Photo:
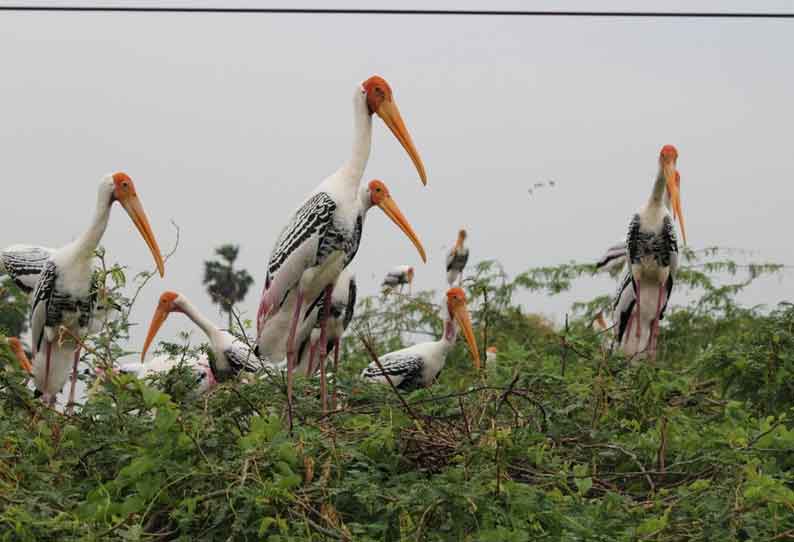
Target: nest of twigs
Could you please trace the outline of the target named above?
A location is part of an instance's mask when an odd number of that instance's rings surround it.
[[[451,463],[463,443],[467,441],[467,436],[464,428],[453,423],[432,421],[428,418],[424,422],[403,430],[400,436],[401,453],[403,458],[411,464],[413,468],[424,472],[433,473],[439,472]]]

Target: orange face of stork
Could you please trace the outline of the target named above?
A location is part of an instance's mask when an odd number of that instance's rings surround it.
[[[418,251],[423,261],[426,262],[426,254],[422,244],[417,235],[390,194],[390,192],[384,182],[376,179],[369,182],[368,187],[370,198],[372,205],[378,206],[404,233],[411,241]]]
[[[393,96],[392,90],[388,83],[381,76],[373,75],[361,84],[362,90],[366,96],[366,101],[370,115],[375,114],[380,117],[398,140],[410,157],[416,168],[423,184],[427,185],[426,171],[422,160],[406,127]]]
[[[150,324],[141,355],[141,362],[143,362],[146,354],[151,344],[157,333],[168,317],[171,312],[184,312],[178,303],[179,294],[172,291],[166,291],[161,295]]]
[[[686,233],[680,195],[680,175],[677,169],[677,165],[678,151],[674,146],[669,144],[662,147],[659,158],[659,162],[665,177],[668,192],[670,196],[672,206],[673,216],[680,224],[684,244],[686,244]]]
[[[164,263],[159,246],[149,223],[148,219],[141,202],[137,194],[135,186],[131,178],[126,173],[120,172],[112,174],[113,188],[113,201],[118,201],[130,217],[136,227],[146,243],[154,258],[160,277],[164,276]]]
[[[462,331],[469,348],[473,363],[476,369],[480,370],[480,357],[479,352],[466,302],[466,297],[464,292],[461,288],[455,287],[447,290],[447,305],[450,316],[453,318]]]

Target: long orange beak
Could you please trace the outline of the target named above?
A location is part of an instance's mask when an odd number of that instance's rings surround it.
[[[130,217],[149,248],[154,258],[160,276],[164,277],[164,263],[159,246],[152,231],[147,217],[139,198],[134,194],[118,201],[122,206]]]
[[[413,162],[418,172],[423,185],[427,185],[426,171],[423,163],[402,118],[399,110],[396,104],[393,100],[388,101],[384,100],[376,112],[377,115],[382,119],[405,149]]]
[[[667,188],[670,195],[674,219],[678,220],[680,224],[684,245],[686,245],[686,234],[680,196],[680,176],[673,162],[666,162],[663,167],[663,171],[665,176]]]
[[[456,322],[463,332],[463,334],[468,345],[474,366],[478,371],[480,368],[480,357],[477,343],[474,336],[473,329],[469,313],[465,304],[461,304],[452,309],[452,315]]]
[[[22,369],[27,373],[32,374],[33,367],[26,354],[19,340],[15,338],[9,338],[8,341],[10,347],[12,351],[16,357]]]
[[[405,234],[411,241],[419,252],[423,262],[427,263],[425,250],[417,235],[402,213],[395,201],[391,196],[386,196],[381,202],[377,204],[381,209]]]
[[[160,328],[167,319],[170,311],[162,306],[158,302],[158,305],[150,324],[141,355],[141,362],[143,363],[147,351]]]

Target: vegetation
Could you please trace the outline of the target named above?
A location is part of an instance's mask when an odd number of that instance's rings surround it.
[[[591,316],[607,302],[604,297],[575,305],[563,330],[527,312],[515,301],[522,290],[557,292],[568,289],[591,267],[577,264],[530,270],[510,280],[495,262],[480,262],[465,282],[472,315],[483,345],[498,345],[498,359],[475,375],[463,343],[451,353],[435,387],[397,396],[391,389],[362,382],[356,377],[369,358],[365,344],[380,353],[441,331],[435,292],[363,298],[345,344],[337,387],[339,409],[321,417],[317,383],[299,377],[296,382],[296,427],[291,435],[285,423],[284,376],[268,373],[225,383],[206,396],[198,396],[184,367],[148,383],[123,374],[103,380],[75,415],[65,417],[34,400],[22,373],[10,362],[0,373],[0,541],[69,540],[316,540],[397,541],[656,540],[792,540],[794,531],[794,305],[783,303],[767,311],[737,305],[735,295],[761,274],[781,271],[779,265],[737,266],[723,250],[687,252],[687,266],[680,272],[678,300],[687,289],[696,302],[672,308],[664,322],[658,360],[653,363],[630,360],[610,351],[589,325]],[[91,364],[107,364],[127,353],[120,349],[125,319],[85,356]],[[128,312],[123,269],[112,269],[107,290]],[[187,353],[199,347],[186,341],[162,347]],[[141,275],[131,282],[139,289],[147,278]]]
[[[207,286],[207,291],[213,303],[219,305],[221,311],[228,315],[228,329],[233,328],[233,309],[236,304],[242,302],[247,294],[248,290],[253,283],[253,277],[245,270],[235,270],[234,265],[239,253],[239,246],[228,244],[218,247],[215,251],[222,261],[212,260],[204,262],[204,273],[203,284]]]

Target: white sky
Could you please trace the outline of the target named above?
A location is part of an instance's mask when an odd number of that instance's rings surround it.
[[[429,263],[418,267],[417,288],[444,288],[444,256],[460,226],[469,228],[472,260],[498,258],[512,275],[533,266],[597,258],[608,244],[623,236],[631,214],[648,196],[661,144],[677,145],[687,231],[692,247],[716,245],[756,250],[758,259],[792,264],[794,161],[792,157],[794,20],[657,20],[470,17],[423,17],[0,13],[0,150],[0,177],[6,197],[0,200],[0,245],[22,242],[61,246],[87,226],[101,175],[119,169],[132,175],[164,252],[174,242],[170,219],[181,226],[182,242],[163,279],[153,279],[132,318],[146,326],[157,296],[165,289],[180,290],[222,324],[201,285],[202,263],[218,244],[232,242],[242,245],[240,262],[257,280],[242,308],[253,315],[264,276],[264,263],[279,230],[306,194],[350,155],[351,94],[360,81],[376,72],[391,83],[407,124],[428,168],[429,187],[422,188],[410,160],[380,120],[375,120],[373,150],[365,178],[383,178],[428,249]],[[415,249],[379,211],[373,209],[354,268],[364,295],[375,293],[384,271],[398,264],[419,263]],[[111,257],[139,270],[151,266],[150,254],[119,207],[115,209],[104,243]],[[606,278],[579,282],[569,296],[524,296],[526,309],[559,318],[571,301],[613,291],[614,283]],[[773,303],[794,298],[791,272],[756,285],[743,297],[747,303]],[[600,8],[713,10],[715,2],[623,2]],[[492,9],[589,8],[589,2],[489,2]],[[794,2],[733,2],[720,2],[719,8],[794,11]],[[477,8],[480,2],[401,2],[400,7]],[[173,318],[160,337],[191,328],[184,319]],[[344,7],[393,7],[395,3],[346,2]],[[534,183],[552,179],[558,186],[527,193]],[[285,5],[274,2],[234,2],[238,5]],[[324,2],[304,2],[300,6],[330,6]]]

